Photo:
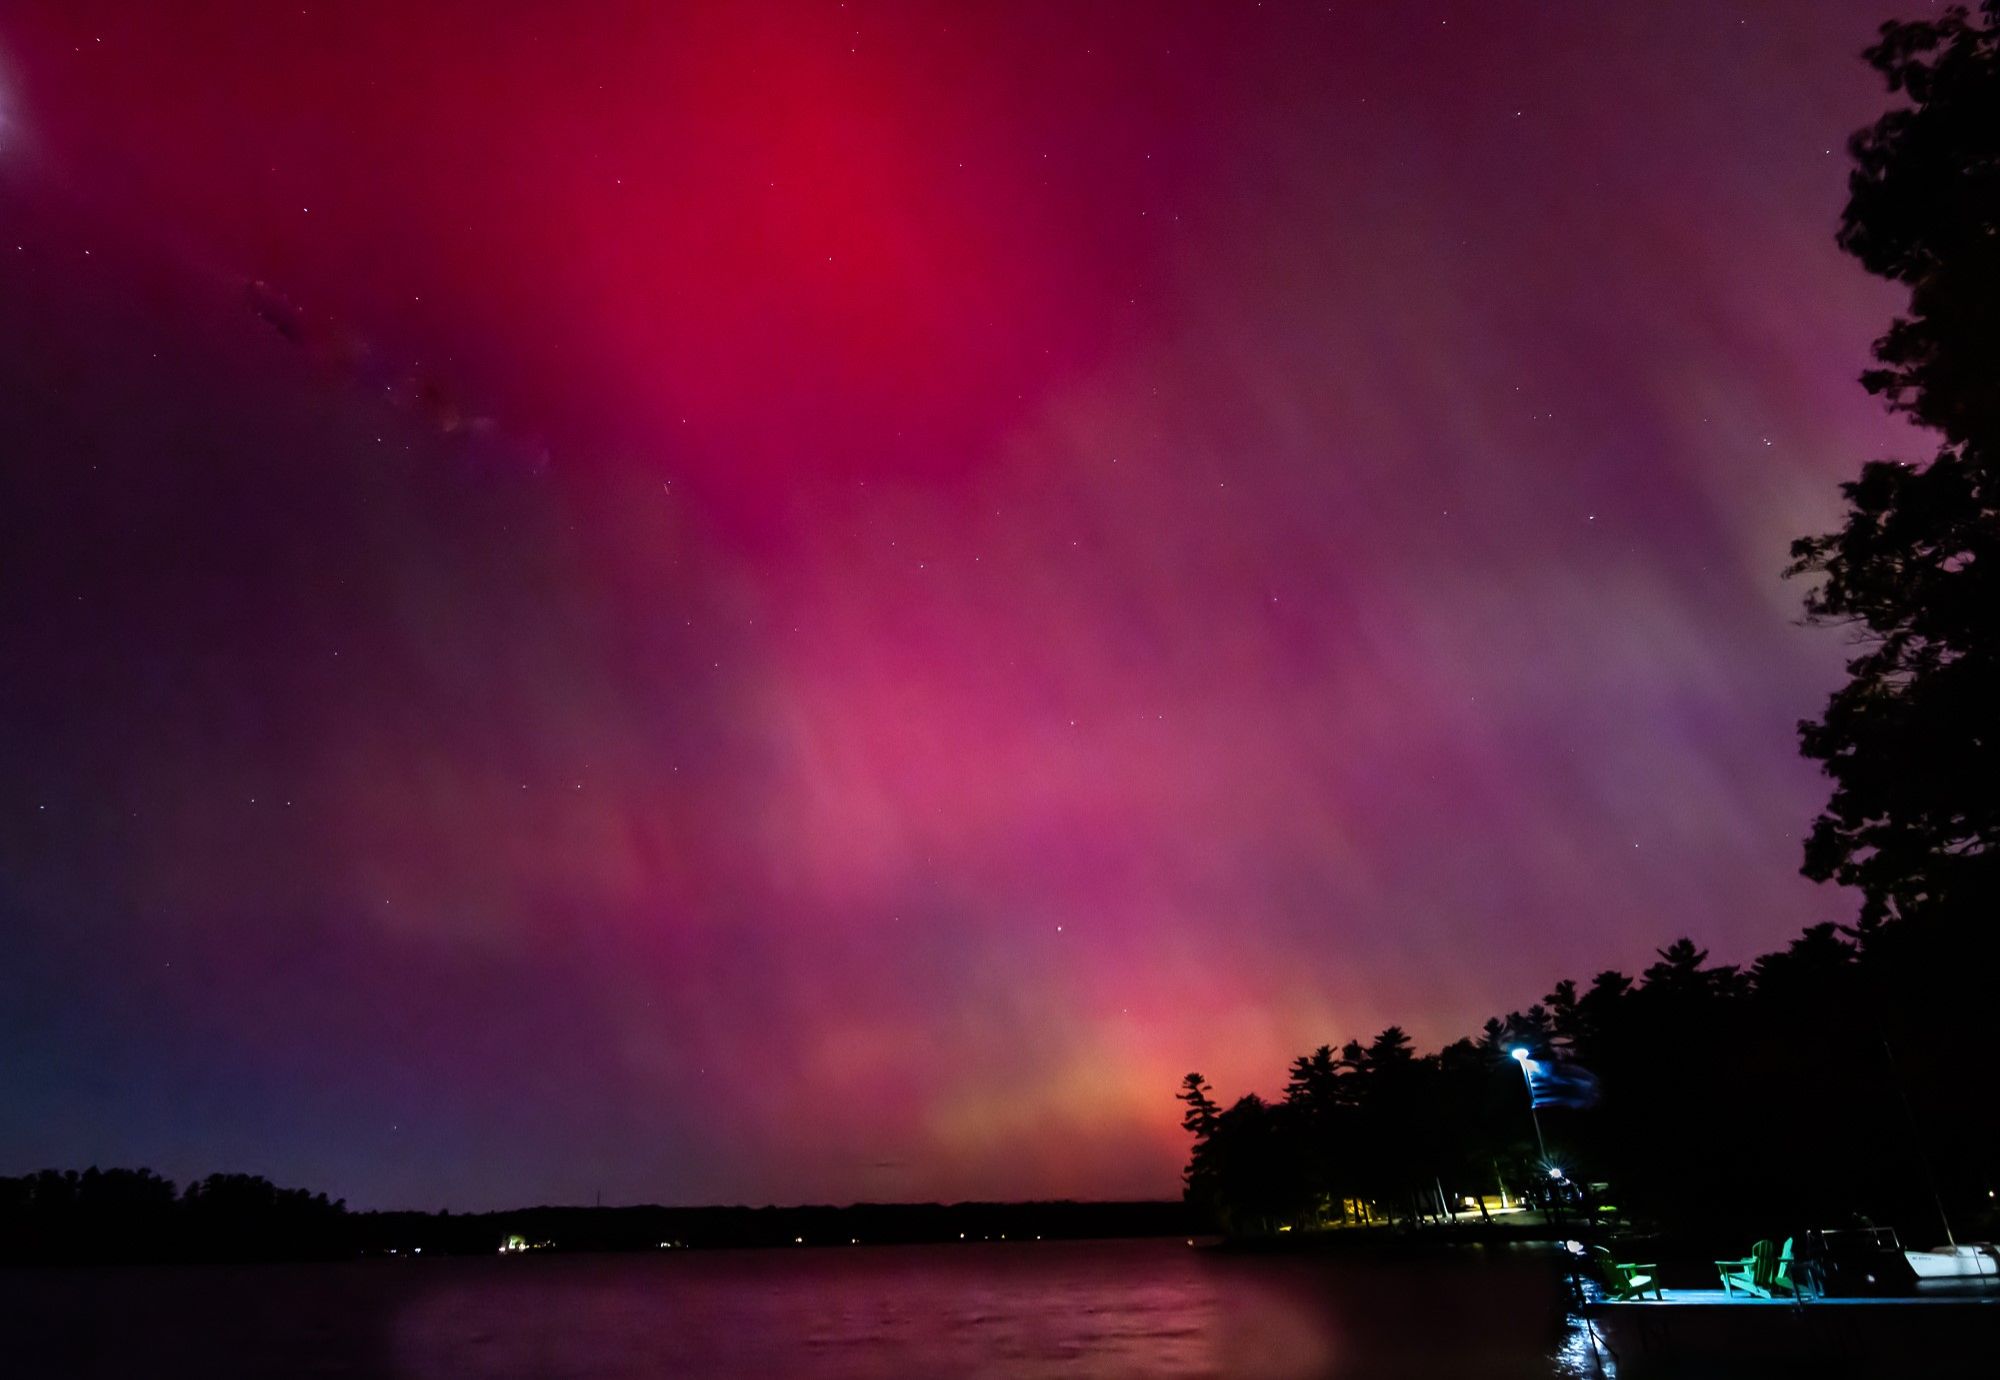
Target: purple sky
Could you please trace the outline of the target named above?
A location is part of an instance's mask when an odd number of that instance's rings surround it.
[[[0,16],[0,1172],[92,1162],[260,1172],[377,1205],[1174,1194],[1182,1152],[1172,1085],[1197,1067],[1228,1094],[1275,1087],[1291,1054],[1401,1022],[1428,1046],[1684,934],[1738,961],[1854,904],[1797,876],[1799,835],[1824,793],[1792,734],[1838,679],[1839,637],[1799,627],[1785,544],[1834,521],[1838,481],[1904,442],[1853,380],[1897,298],[1836,253],[1847,135],[1886,101],[1861,61],[1883,3],[1646,4],[940,6],[126,5],[30,0]]]

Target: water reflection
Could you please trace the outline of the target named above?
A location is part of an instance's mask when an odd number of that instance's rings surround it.
[[[378,1375],[420,1380],[472,1377],[683,1378],[787,1376],[811,1380],[927,1380],[948,1376],[1111,1380],[1116,1377],[1212,1377],[1216,1380],[1362,1380],[1366,1377],[1594,1377],[1611,1375],[1585,1328],[1569,1324],[1561,1285],[1547,1261],[1530,1253],[1464,1251],[1398,1259],[1240,1256],[1190,1249],[1180,1242],[1101,1242],[524,1257],[244,1269],[37,1272],[0,1279],[0,1326],[24,1339],[30,1375]]]
[[[1611,1351],[1593,1323],[1581,1317],[1573,1317],[1568,1320],[1562,1343],[1553,1357],[1555,1375],[1581,1380],[1616,1380],[1618,1373]]]

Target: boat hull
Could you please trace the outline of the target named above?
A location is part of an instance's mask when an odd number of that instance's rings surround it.
[[[1919,1280],[2000,1280],[2000,1251],[1991,1245],[1978,1244],[1903,1252]]]

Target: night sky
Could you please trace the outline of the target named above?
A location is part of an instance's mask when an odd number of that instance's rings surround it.
[[[1275,1089],[1291,1054],[1401,1022],[1427,1047],[1685,933],[1734,962],[1855,905],[1798,877],[1799,837],[1825,791],[1792,732],[1839,679],[1839,634],[1800,628],[1786,542],[1834,522],[1838,481],[1904,441],[1853,380],[1897,300],[1834,249],[1849,134],[1887,100],[1858,57],[1890,0],[969,6],[822,3],[799,6],[25,2],[0,16],[0,1172],[92,1163],[254,1171],[375,1206],[1173,1195],[1184,1150],[1173,1085],[1198,1067],[1226,1094]]]

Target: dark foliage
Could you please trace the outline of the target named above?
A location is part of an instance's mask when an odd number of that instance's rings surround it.
[[[1802,752],[1821,763],[1834,788],[1806,843],[1805,874],[1858,887],[1867,919],[1922,916],[1986,925],[2000,912],[2000,733],[2000,430],[2000,0],[1987,0],[1976,16],[1956,6],[1932,21],[1887,24],[1867,58],[1906,101],[1850,141],[1855,167],[1838,242],[1871,272],[1909,287],[1908,309],[1874,345],[1878,366],[1862,375],[1868,389],[1943,438],[1928,462],[1875,461],[1843,489],[1848,511],[1840,530],[1795,541],[1788,573],[1818,579],[1805,602],[1809,619],[1851,627],[1858,649],[1821,719],[1800,724]]]
[[[1601,1078],[1601,1104],[1541,1111],[1550,1158],[1578,1188],[1565,1209],[1598,1216],[1611,1205],[1642,1221],[1776,1236],[1865,1214],[1922,1243],[1942,1237],[1932,1180],[1959,1227],[1974,1229],[1992,1213],[1989,1192],[2000,1180],[2000,1129],[1978,1026],[1991,1017],[2000,944],[1979,929],[1903,923],[1817,926],[1746,968],[1708,964],[1707,954],[1685,939],[1665,948],[1639,980],[1604,971],[1584,987],[1561,981],[1542,1004],[1488,1022],[1481,1034],[1418,1057],[1401,1030],[1298,1057],[1279,1103],[1248,1097],[1219,1112],[1196,1074],[1182,1086],[1195,1147],[1185,1175],[1189,1202],[1233,1234],[1482,1214],[1468,1199],[1546,1202],[1551,1191],[1530,1118],[1528,1090],[1510,1049],[1526,1045],[1538,1060],[1577,1063]]]
[[[90,1169],[82,1172],[49,1170],[17,1178],[0,1178],[0,1260],[50,1262],[200,1260],[257,1260],[336,1257],[350,1251],[352,1218],[342,1203],[300,1190],[281,1189],[259,1176],[217,1174],[189,1184],[184,1191],[148,1170]]]

